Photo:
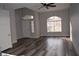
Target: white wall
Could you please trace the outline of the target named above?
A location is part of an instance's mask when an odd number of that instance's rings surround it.
[[[16,28],[16,22],[15,15],[15,11],[14,10],[10,10],[10,18],[11,30],[11,35],[12,43],[16,43],[17,41]]]
[[[72,41],[76,51],[78,54],[79,56],[79,4],[72,4],[70,10],[70,19],[72,27],[72,40],[74,41]]]
[[[69,28],[70,24],[69,23],[69,17],[68,10],[62,10],[60,11],[48,12],[41,13],[39,14],[40,16],[40,30],[41,36],[69,36],[69,30],[70,32]],[[52,16],[57,16],[62,18],[62,32],[60,33],[47,33],[47,18],[51,17]]]
[[[11,32],[11,37],[12,43],[16,43],[17,42],[16,38],[17,39],[16,33],[16,29],[15,16],[15,12],[12,8],[11,10],[9,6],[4,4],[0,4],[0,9],[8,10],[10,14],[10,20]]]
[[[21,10],[17,11],[18,10],[15,10],[15,14],[16,24],[16,31],[17,39],[22,38],[22,23],[21,18],[22,20],[21,15],[22,14]]]
[[[35,24],[35,33],[34,37],[36,38],[40,37],[40,26],[39,22],[40,24],[39,17],[39,13],[35,12],[34,11],[35,16],[35,20],[34,18]]]
[[[12,47],[11,36],[10,21],[9,11],[8,10],[0,9],[0,43],[1,51],[3,51],[4,50]]]
[[[22,29],[23,29],[22,33],[23,33],[22,37],[31,37],[31,22],[29,21],[22,21]]]

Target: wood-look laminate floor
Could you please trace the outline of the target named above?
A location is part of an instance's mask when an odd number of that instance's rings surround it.
[[[17,43],[13,45],[13,48],[8,49],[2,52],[6,53],[18,56],[76,56],[76,54],[73,48],[72,44],[69,40],[68,41],[66,37],[41,37],[37,39],[28,39],[30,38],[24,39],[19,39]]]

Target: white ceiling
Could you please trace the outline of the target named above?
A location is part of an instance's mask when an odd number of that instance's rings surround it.
[[[70,7],[70,4],[68,3],[56,3],[56,7],[52,7],[48,9],[44,8],[39,9],[42,5],[39,3],[9,3],[11,4],[7,4],[10,8],[14,9],[26,7],[35,11],[40,12],[53,11],[59,10],[66,9]]]

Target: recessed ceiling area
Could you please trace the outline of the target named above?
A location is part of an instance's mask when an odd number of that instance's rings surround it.
[[[70,4],[68,3],[55,3],[56,7],[49,7],[49,9],[47,9],[44,7],[40,9],[39,8],[43,5],[40,3],[8,3],[4,4],[9,6],[9,8],[16,9],[25,7],[33,10],[37,12],[41,12],[54,11],[66,9],[70,7]]]

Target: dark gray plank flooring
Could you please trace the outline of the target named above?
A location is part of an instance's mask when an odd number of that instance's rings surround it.
[[[6,53],[18,56],[76,56],[76,54],[73,48],[72,43],[72,42],[68,40],[66,40],[70,38],[62,37],[41,37],[37,39],[29,38],[23,39],[19,39],[17,43],[13,44],[13,48],[8,49],[2,52]]]

